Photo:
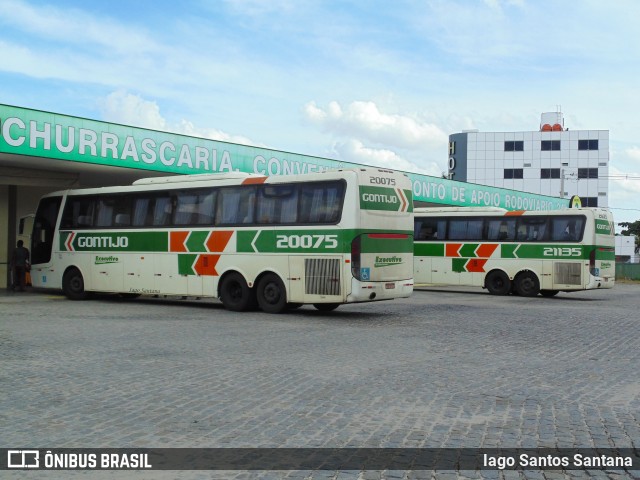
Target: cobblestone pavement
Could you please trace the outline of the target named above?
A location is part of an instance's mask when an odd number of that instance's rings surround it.
[[[0,446],[6,448],[131,447],[640,447],[640,285],[619,284],[612,290],[560,294],[554,298],[493,297],[478,289],[428,289],[416,291],[410,299],[344,306],[331,313],[321,313],[308,306],[278,317],[257,312],[239,314],[224,310],[219,303],[143,298],[131,302],[103,296],[83,303],[69,301],[55,293],[0,294]],[[596,471],[386,471],[321,471],[240,472],[191,471],[115,472],[2,472],[8,478],[66,478],[73,476],[108,478],[443,478],[631,478],[633,473]]]

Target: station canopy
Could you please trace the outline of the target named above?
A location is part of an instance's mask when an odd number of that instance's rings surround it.
[[[78,173],[89,174],[106,185],[111,184],[118,178],[135,179],[151,175],[219,173],[235,171],[268,175],[302,174],[333,169],[356,168],[366,165],[275,150],[117,124],[0,104],[0,177],[10,184],[49,184],[57,179],[60,186],[75,186]],[[492,206],[515,210],[549,210],[569,207],[567,199],[461,182],[404,171],[411,180],[414,202],[418,205],[479,206]]]

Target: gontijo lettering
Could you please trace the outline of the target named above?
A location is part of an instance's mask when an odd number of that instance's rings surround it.
[[[362,196],[363,201],[370,202],[386,203],[397,204],[399,201],[396,195],[392,195],[378,194],[364,193]]]
[[[128,237],[122,236],[117,237],[103,236],[92,236],[90,237],[79,237],[77,240],[77,246],[80,248],[127,248],[129,241]]]

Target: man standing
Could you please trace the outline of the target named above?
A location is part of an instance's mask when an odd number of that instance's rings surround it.
[[[17,286],[21,292],[25,292],[25,276],[30,265],[29,261],[30,259],[29,250],[23,246],[24,244],[22,240],[18,240],[16,248],[13,251],[11,258],[11,266],[13,273],[13,281],[12,290],[15,290]]]

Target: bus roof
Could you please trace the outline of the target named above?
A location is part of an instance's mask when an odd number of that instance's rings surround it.
[[[252,177],[264,177],[264,175],[258,174],[252,174],[244,172],[229,172],[231,173],[211,174],[204,174],[182,175],[158,177],[144,178],[134,181],[131,185],[144,185],[155,184],[176,183],[223,180],[234,179],[240,179]]]

